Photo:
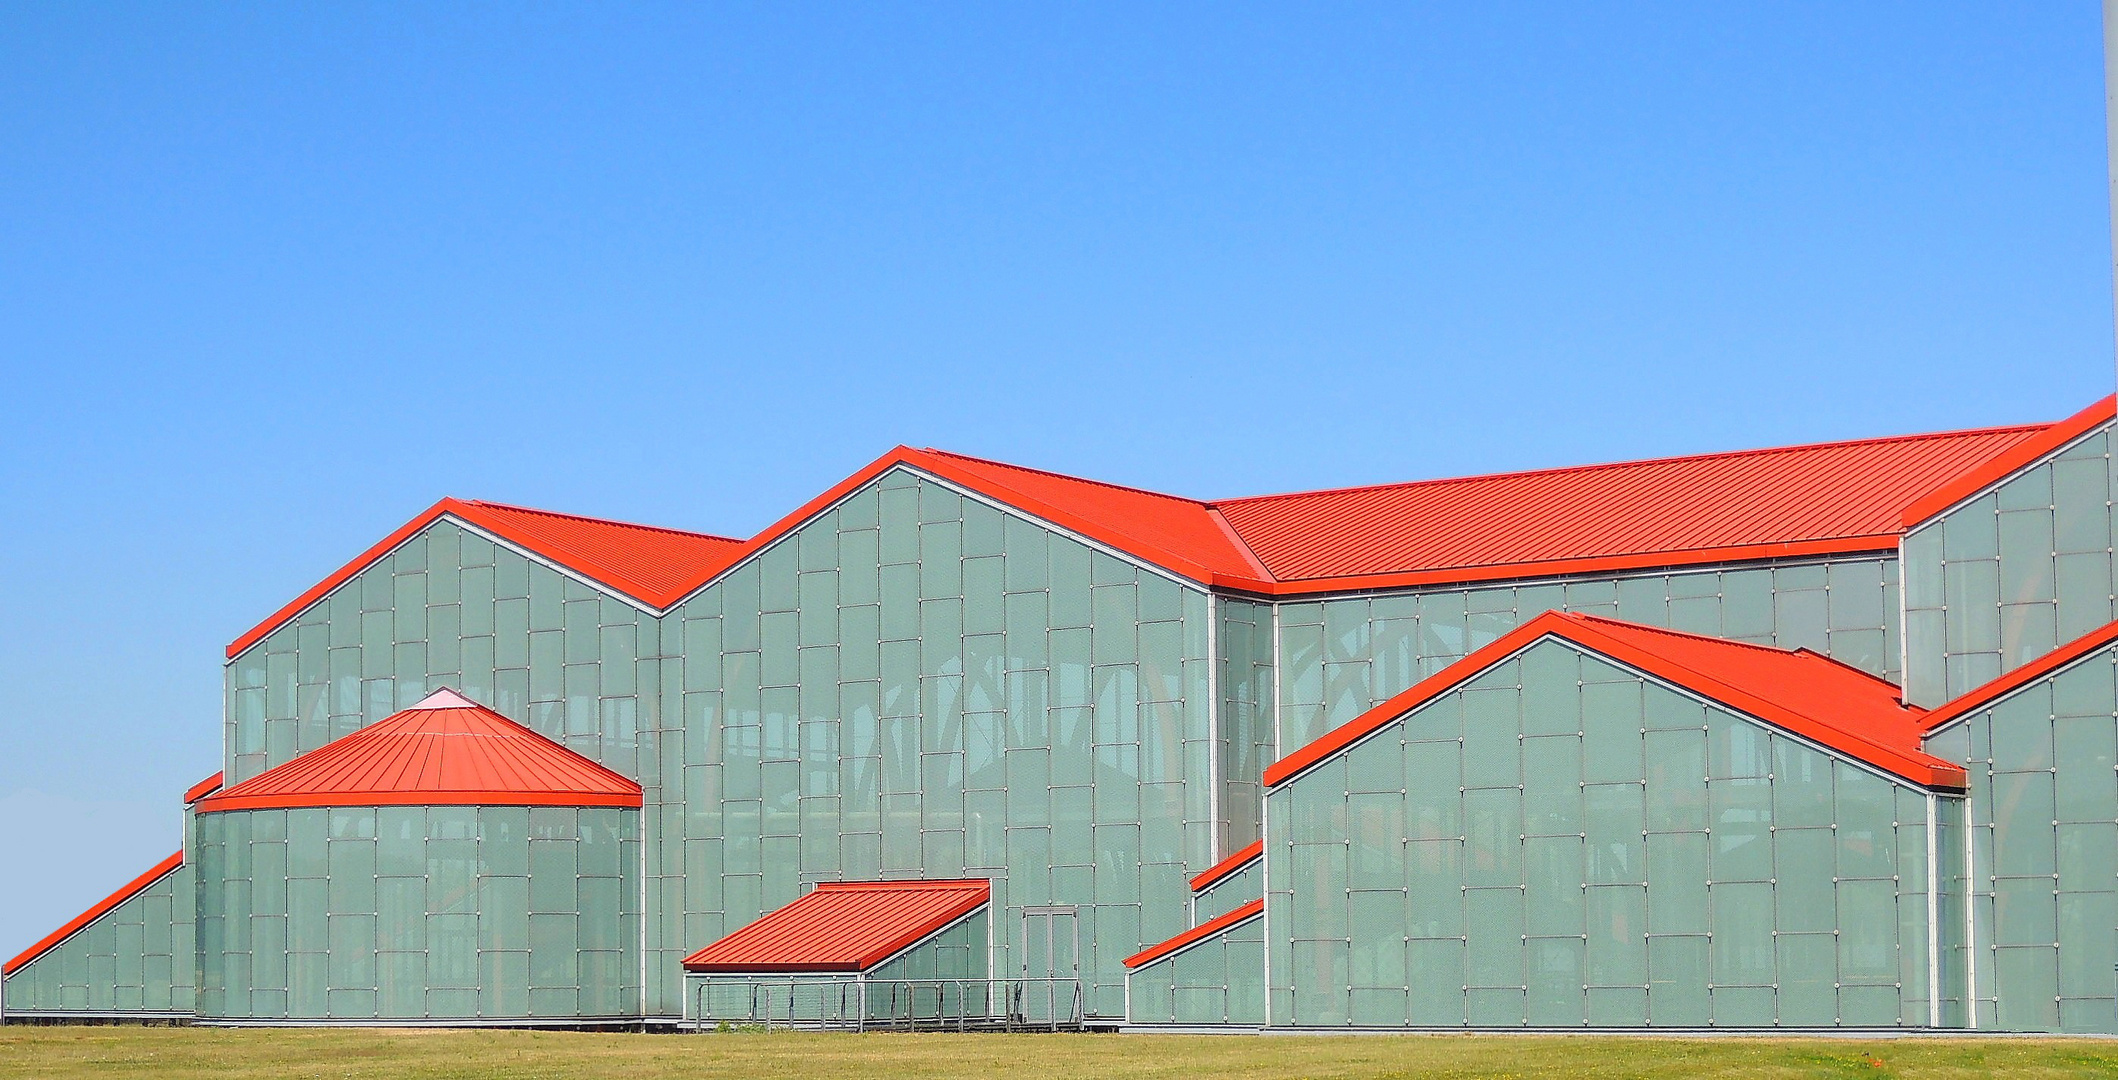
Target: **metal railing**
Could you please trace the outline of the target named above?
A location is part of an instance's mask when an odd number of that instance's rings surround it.
[[[1077,978],[979,978],[879,979],[746,975],[691,978],[689,1029],[696,1032],[734,1028],[789,1028],[835,1030],[953,1030],[958,1031],[1079,1030],[1084,1020],[1084,995]]]

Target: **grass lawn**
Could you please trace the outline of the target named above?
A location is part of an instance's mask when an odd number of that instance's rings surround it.
[[[1128,1077],[1552,1077],[1831,1077],[2118,1076],[2118,1042],[2052,1039],[1957,1040],[1693,1039],[1533,1036],[1216,1037],[1047,1034],[988,1035],[747,1033],[689,1036],[516,1031],[320,1030],[12,1026],[0,1029],[0,1078],[35,1077],[41,1080],[139,1075],[176,1080],[249,1080],[253,1078],[567,1078],[970,1077],[1003,1076],[1010,1080],[1093,1080]]]

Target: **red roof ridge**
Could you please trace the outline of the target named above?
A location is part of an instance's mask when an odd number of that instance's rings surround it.
[[[1729,708],[1878,769],[1928,787],[1963,788],[1966,774],[1960,765],[1931,756],[1918,746],[1922,709],[1902,703],[1893,684],[1835,662],[1807,650],[1780,649],[1574,613],[1547,611],[1271,765],[1262,775],[1266,787],[1277,786],[1344,751],[1390,723],[1549,636],[1559,636],[1593,652],[1671,682]],[[1642,637],[1683,641],[1687,649],[1706,647],[1724,654],[1763,653],[1777,661],[1798,660],[1807,666],[1798,679],[1783,671],[1713,670],[1696,654],[1686,658],[1656,648]],[[1850,687],[1817,686],[1812,674],[1822,669],[1843,680],[1850,671],[1864,677]],[[1902,735],[1908,745],[1895,747],[1883,739],[1889,735]],[[1845,726],[1847,714],[1866,721],[1863,728]],[[1826,702],[1832,707],[1829,717],[1818,714]]]
[[[2118,620],[2089,632],[2042,656],[2012,670],[1937,707],[1926,714],[1923,736],[1930,736],[1969,713],[1984,707],[2048,675],[2070,666],[2118,640]]]
[[[1906,434],[1688,454],[1480,474],[1286,492],[1210,500],[1207,505],[1217,507],[1320,496],[1381,491],[1568,474],[1738,458],[1963,437],[2037,432],[2053,426],[2049,424],[2025,424]]]
[[[1027,466],[928,447],[919,452],[1041,476],[1091,485],[1098,487],[1195,505],[1204,509],[1213,506],[1209,502],[1169,493]]]
[[[1193,893],[1198,893],[1226,879],[1262,857],[1263,842],[1262,838],[1232,853],[1220,862],[1190,879],[1190,888]]]
[[[184,792],[183,801],[187,807],[221,788],[224,782],[224,772],[217,772],[195,784]]]
[[[0,976],[10,975],[41,956],[180,867],[184,860],[184,853],[180,850],[171,855],[8,961],[0,969]]]
[[[1136,969],[1175,953],[1231,927],[1262,915],[1265,901],[1259,899],[1248,902],[1125,959],[1122,964],[1129,969]]]
[[[1877,683],[1894,694],[1901,693],[1901,686],[1871,672],[1805,646],[1790,648],[1726,638],[1694,632],[1630,622],[1583,612],[1554,612],[1565,617],[1592,624],[1605,624],[1628,632],[1657,634],[1709,643],[1726,648],[1759,650],[1766,653],[1803,655],[1842,669],[1846,672]],[[1907,709],[1918,708],[1907,705]]]
[[[714,534],[601,517],[563,512],[486,500],[460,500],[452,498],[448,500],[462,505],[551,517],[594,524],[640,530],[698,539],[716,540],[731,544],[744,543],[743,539]]]

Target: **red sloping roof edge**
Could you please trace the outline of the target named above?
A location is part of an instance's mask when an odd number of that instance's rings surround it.
[[[1251,843],[1223,860],[1192,878],[1190,882],[1191,892],[1198,893],[1231,876],[1262,857],[1263,839]]]
[[[1239,906],[1224,914],[1190,929],[1125,959],[1122,964],[1129,969],[1137,969],[1232,927],[1262,915],[1265,901],[1258,899]]]
[[[1548,635],[1563,638],[1606,656],[1692,690],[1736,710],[1771,723],[1875,767],[1923,786],[1962,789],[1967,781],[1963,767],[1921,754],[1909,754],[1884,746],[1854,732],[1831,727],[1701,673],[1676,664],[1593,626],[1595,622],[1617,622],[1550,610],[1275,763],[1264,772],[1263,781],[1267,787],[1279,785],[1344,750],[1420,705],[1437,697]],[[1642,628],[1662,633],[1676,633],[1655,628]]]
[[[670,533],[726,542],[734,549],[738,542],[728,538],[533,509],[444,497],[266,618],[226,647],[226,658],[236,657],[442,517],[449,516],[508,541],[643,604],[660,608],[694,589],[688,585],[681,587],[676,598],[611,568],[591,572],[545,552],[537,541],[522,536],[498,515],[510,512],[536,514],[557,518]]]
[[[1910,505],[1903,515],[1903,526],[1908,531],[2020,470],[2118,416],[2118,395],[2108,396],[2019,443]]]
[[[1924,735],[1931,735],[1943,727],[2043,677],[2069,666],[2118,640],[2118,622],[2112,622],[1935,708],[1926,715]]]
[[[865,882],[822,882],[809,894],[775,910],[683,959],[684,970],[702,973],[845,972],[865,971],[989,905],[992,885],[988,879],[907,879]],[[779,912],[784,912],[821,893],[838,893],[865,890],[904,890],[922,887],[937,891],[952,890],[963,893],[960,901],[938,910],[922,922],[910,925],[851,959],[841,962],[709,961],[706,955]]]
[[[185,859],[181,850],[166,858],[107,897],[10,960],[0,970],[0,976],[10,975],[61,943],[180,867]]]
[[[187,807],[222,787],[224,782],[224,772],[217,772],[211,776],[195,784],[184,793],[183,802]]]

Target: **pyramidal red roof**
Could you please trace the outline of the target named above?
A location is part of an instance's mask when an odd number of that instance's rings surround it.
[[[445,688],[408,709],[200,800],[197,814],[269,808],[398,805],[642,806],[642,788],[631,780]]]
[[[683,597],[707,575],[727,564],[727,556],[744,546],[742,540],[578,516],[487,502],[443,498],[227,646],[227,657],[238,655],[442,517],[452,517],[652,607],[663,608]]]
[[[1967,780],[1962,766],[1927,754],[1920,748],[1926,711],[1901,702],[1894,684],[1805,649],[1787,650],[1644,626],[1576,613],[1547,612],[1422,682],[1280,760],[1263,773],[1267,786],[1281,784],[1340,752],[1422,704],[1441,695],[1548,635],[1562,638],[1889,773],[1926,786],[1961,789]]]
[[[706,973],[783,972],[858,972],[867,970],[988,904],[990,882],[975,879],[821,883],[810,893],[766,915],[684,959],[685,970]]]

